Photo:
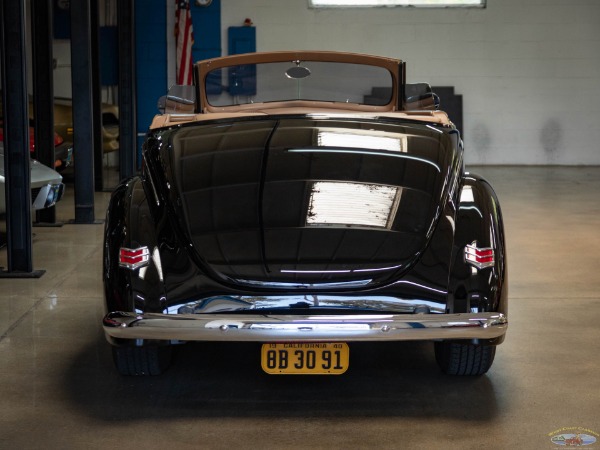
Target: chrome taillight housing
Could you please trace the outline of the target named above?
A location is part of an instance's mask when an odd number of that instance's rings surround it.
[[[464,250],[465,261],[469,264],[479,269],[481,269],[494,266],[495,262],[495,256],[493,248],[481,248],[477,246],[477,242],[475,240],[473,243],[466,246]]]
[[[138,248],[133,249],[127,248],[120,248],[119,255],[119,266],[132,270],[145,266],[149,263],[150,253],[148,247],[143,246]]]

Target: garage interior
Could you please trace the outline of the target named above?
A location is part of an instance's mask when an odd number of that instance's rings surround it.
[[[94,186],[90,223],[77,223],[76,179],[65,176],[67,192],[54,209],[54,220],[63,226],[32,227],[32,269],[45,271],[39,278],[1,278],[0,309],[0,448],[18,448],[231,448],[557,448],[550,438],[560,432],[586,433],[600,439],[600,276],[600,134],[597,117],[600,100],[600,5],[596,0],[488,1],[484,8],[387,8],[313,9],[306,0],[213,0],[209,6],[192,5],[193,16],[209,22],[205,27],[194,24],[196,59],[229,54],[230,27],[239,28],[250,18],[257,51],[307,49],[333,50],[394,56],[407,61],[409,79],[449,87],[461,97],[466,169],[488,178],[500,198],[507,235],[509,282],[509,326],[505,342],[498,349],[495,362],[488,374],[470,379],[449,377],[439,372],[429,343],[353,344],[351,370],[338,377],[273,377],[261,372],[257,344],[195,344],[180,348],[170,369],[160,377],[126,378],[115,372],[100,323],[104,314],[102,277],[103,219],[110,196],[111,185]],[[155,113],[156,98],[175,82],[174,39],[175,1],[130,2],[135,20],[137,85],[137,116],[142,122]],[[54,96],[71,97],[69,41],[63,38],[54,40]],[[111,175],[137,155],[102,156],[101,166],[111,160]],[[128,132],[134,148],[141,143],[138,123]],[[0,268],[8,267],[8,250],[0,249]],[[149,76],[147,64],[156,64],[154,77]],[[33,84],[30,73],[26,83],[29,94]],[[163,92],[151,92],[159,84]]]

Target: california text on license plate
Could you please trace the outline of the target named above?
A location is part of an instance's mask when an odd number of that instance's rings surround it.
[[[261,364],[264,371],[270,374],[315,374],[336,375],[344,373],[349,367],[349,348],[347,343],[268,343],[262,345],[261,358]]]

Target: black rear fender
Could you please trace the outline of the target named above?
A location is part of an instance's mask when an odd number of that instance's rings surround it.
[[[124,182],[115,190],[111,198],[106,216],[103,273],[107,312],[116,311],[143,311],[162,312],[165,301],[165,290],[156,236],[154,221],[148,207],[147,195],[138,176]],[[141,247],[147,247],[150,255],[148,264],[144,267],[132,269],[119,266],[119,253],[121,248],[136,249]]]
[[[478,175],[468,174],[464,177],[460,195],[456,219],[452,264],[450,275],[448,309],[450,313],[473,312],[496,312],[507,313],[507,277],[505,239],[501,210],[496,194],[488,183]],[[468,245],[473,245],[481,249],[492,248],[494,253],[494,264],[490,267],[478,268],[466,261],[464,248]]]

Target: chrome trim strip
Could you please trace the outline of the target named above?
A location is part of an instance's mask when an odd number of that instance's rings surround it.
[[[336,288],[362,287],[366,286],[372,282],[372,279],[367,279],[348,281],[334,282],[314,283],[292,282],[262,281],[242,279],[233,279],[234,282],[249,286],[256,286],[270,288],[298,289],[303,288],[325,289]]]
[[[257,342],[326,341],[401,341],[447,339],[491,339],[503,336],[506,332],[508,322],[506,316],[500,313],[422,314],[402,315],[398,314],[364,315],[274,315],[212,314],[171,315],[161,314],[139,314],[123,312],[114,312],[106,315],[103,321],[103,327],[107,337],[128,339],[154,339],[192,341],[252,341]]]

